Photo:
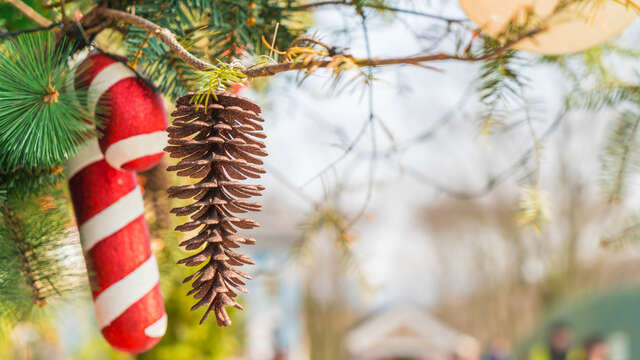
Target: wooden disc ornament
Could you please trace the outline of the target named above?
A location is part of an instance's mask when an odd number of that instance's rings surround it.
[[[569,54],[582,51],[605,42],[618,35],[637,18],[638,12],[630,6],[626,6],[613,0],[577,3],[559,11],[551,16],[559,0],[459,0],[461,7],[470,19],[489,35],[495,36],[501,33],[510,22],[525,18],[526,13],[532,9],[537,19],[547,19],[548,29],[531,38],[520,41],[514,47],[518,49],[535,53],[549,55]]]

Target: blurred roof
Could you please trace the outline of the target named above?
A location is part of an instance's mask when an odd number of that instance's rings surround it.
[[[398,306],[389,309],[379,314],[374,315],[362,322],[349,333],[347,339],[347,348],[353,358],[360,359],[392,358],[397,357],[415,357],[420,358],[433,357],[437,358],[456,351],[461,340],[468,337],[459,333],[441,322],[421,308],[415,307]]]

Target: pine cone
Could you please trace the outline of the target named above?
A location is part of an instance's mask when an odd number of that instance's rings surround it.
[[[214,310],[219,327],[232,324],[225,307],[232,306],[242,310],[242,306],[235,301],[236,291],[246,292],[244,279],[250,279],[249,275],[235,268],[245,264],[254,264],[250,257],[230,250],[244,244],[255,244],[255,239],[237,235],[237,228],[250,229],[259,226],[254,220],[236,217],[231,213],[243,213],[260,210],[260,204],[239,200],[260,195],[264,187],[257,185],[249,185],[234,181],[249,178],[259,178],[265,171],[259,166],[263,163],[256,156],[266,156],[263,129],[259,122],[265,121],[259,116],[261,109],[248,99],[225,92],[219,92],[216,99],[210,96],[208,105],[191,103],[194,93],[183,95],[177,101],[173,125],[168,129],[169,145],[164,149],[174,158],[183,158],[174,166],[167,167],[169,171],[176,171],[179,176],[202,179],[193,184],[169,187],[168,192],[170,197],[184,199],[193,198],[194,202],[189,205],[172,209],[172,213],[181,216],[190,215],[190,221],[176,227],[177,231],[188,232],[199,229],[196,235],[180,243],[187,250],[201,249],[198,253],[177,262],[190,266],[205,265],[183,281],[187,282],[193,280],[192,287],[188,294],[199,300],[190,310],[208,306],[200,322],[206,319],[210,311]]]

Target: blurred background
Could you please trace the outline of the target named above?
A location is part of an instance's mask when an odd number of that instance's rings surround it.
[[[503,111],[488,122],[487,107],[477,89],[483,64],[442,62],[433,69],[403,66],[375,69],[375,81],[334,88],[331,76],[318,72],[301,82],[298,74],[287,74],[254,82],[239,92],[263,106],[268,153],[262,211],[255,218],[262,225],[251,234],[258,244],[246,248],[257,263],[246,270],[254,276],[241,300],[247,311],[231,313],[235,323],[230,328],[218,328],[213,320],[198,326],[199,314],[189,312],[188,285],[181,282],[187,271],[173,264],[184,254],[177,246],[180,235],[171,230],[179,221],[168,214],[149,212],[153,248],[160,263],[161,279],[169,321],[167,334],[153,350],[135,357],[111,350],[96,328],[89,290],[55,300],[28,320],[2,325],[0,340],[1,359],[423,359],[552,360],[559,359],[640,360],[640,254],[634,245],[634,214],[640,206],[639,177],[630,172],[618,202],[607,201],[605,165],[618,109],[566,108],[567,99],[575,92],[575,82],[598,82],[606,74],[637,82],[637,42],[640,24],[636,22],[613,42],[564,60],[521,53],[515,66],[524,85],[517,90],[519,99],[506,101]],[[327,43],[344,45],[353,53],[380,57],[452,47],[451,41],[440,42],[433,32],[439,21],[417,16],[369,11],[365,28],[351,8],[324,7],[313,12],[310,31]],[[456,0],[400,1],[396,5],[453,18],[465,18]],[[148,206],[168,206],[163,184],[153,183],[153,172],[164,171],[166,163],[140,176]],[[20,15],[0,3],[0,17],[9,31]],[[100,37],[103,47],[118,52],[118,38]],[[579,75],[600,66],[603,72],[589,77]],[[626,48],[629,53],[617,54],[616,48]]]

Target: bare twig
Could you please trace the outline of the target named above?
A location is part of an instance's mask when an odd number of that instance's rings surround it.
[[[318,2],[314,2],[284,9],[290,11],[304,11],[325,6],[350,6],[376,9],[379,10],[387,11],[425,17],[437,20],[441,20],[450,23],[457,23],[470,21],[467,19],[449,18],[442,16],[422,12],[414,10],[397,8],[378,4],[367,4],[359,5],[351,1],[322,1]]]
[[[490,52],[480,56],[454,54],[448,53],[439,53],[426,55],[391,58],[373,58],[355,59],[354,63],[361,67],[373,67],[391,65],[411,65],[424,67],[424,62],[429,62],[451,60],[469,62],[476,62],[491,59],[499,56],[503,54],[513,46],[523,40],[532,37],[546,29],[544,28],[538,28],[530,31],[522,35],[511,41],[506,42],[504,45]],[[312,68],[325,68],[334,64],[334,58],[325,60],[306,62],[291,62],[266,65],[247,69],[243,71],[250,78],[270,76],[283,72],[294,70],[300,70]]]
[[[368,120],[370,124],[369,128],[370,128],[372,151],[369,163],[369,171],[365,199],[360,209],[354,218],[350,220],[346,227],[346,230],[350,229],[353,225],[359,221],[365,213],[371,201],[373,194],[373,188],[376,166],[376,161],[378,156],[376,136],[374,118],[375,120],[374,105],[374,93],[373,70],[370,66],[368,69],[368,81],[367,79],[369,94],[368,93],[369,109],[369,113]],[[372,52],[368,29],[364,13],[361,13],[361,22],[366,48],[367,56],[371,57]]]
[[[65,0],[61,0],[59,5],[61,14],[61,20],[64,22],[68,21],[67,20],[65,6]]]
[[[45,27],[49,27],[53,22],[43,16],[21,0],[4,0],[8,3],[14,7],[21,12],[30,19],[39,25]]]
[[[288,50],[298,45],[305,43],[310,43],[323,47],[327,50],[329,51],[333,48],[328,45],[316,39],[308,37],[300,37],[296,39],[289,45]]]
[[[538,143],[533,146],[525,151],[509,166],[494,176],[490,176],[482,187],[474,191],[467,191],[457,190],[445,185],[439,183],[419,170],[413,167],[404,165],[400,165],[401,169],[418,181],[422,182],[440,192],[451,197],[465,200],[482,197],[488,194],[501,184],[510,178],[514,175],[527,164],[534,153],[537,149]],[[568,112],[568,108],[564,107],[545,131],[538,137],[537,142],[541,143],[552,134],[559,126],[565,118]]]

